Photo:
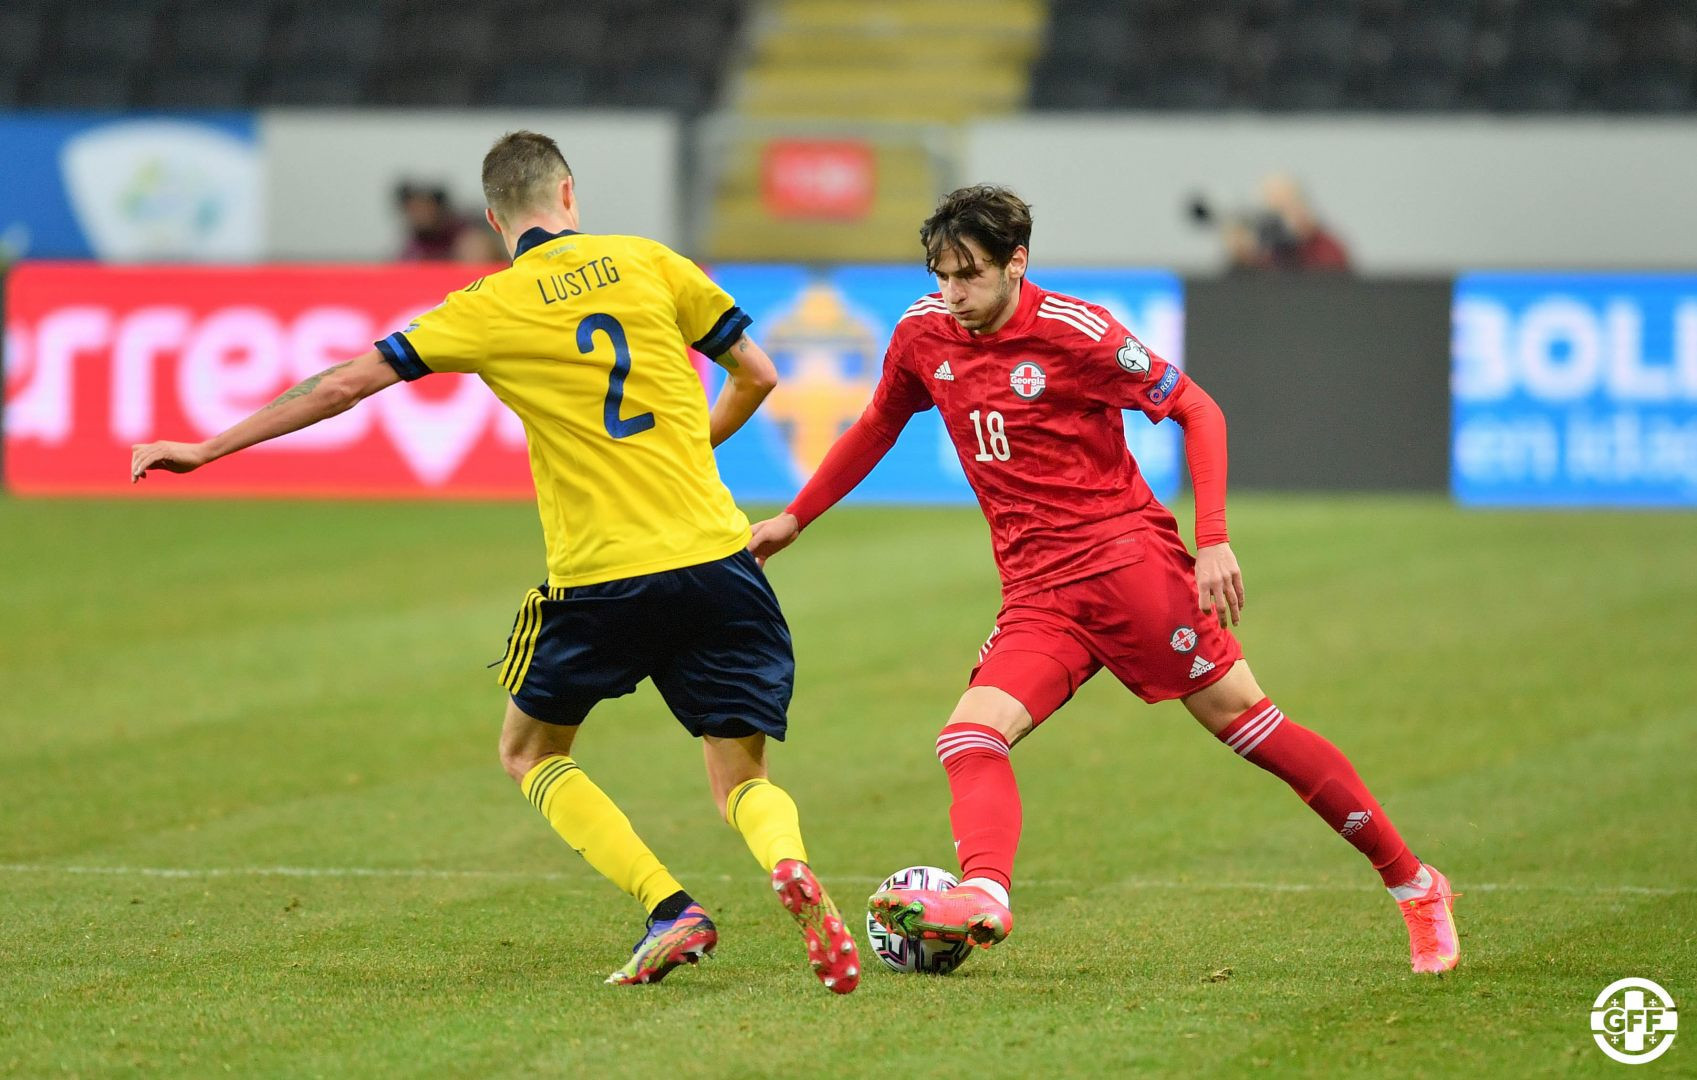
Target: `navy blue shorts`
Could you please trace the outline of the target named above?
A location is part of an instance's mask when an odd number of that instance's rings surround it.
[[[520,609],[501,666],[501,682],[521,710],[542,722],[579,725],[597,702],[632,693],[643,678],[651,678],[677,720],[694,736],[743,737],[759,732],[783,740],[793,687],[794,663],[790,633],[772,589],[751,554],[742,551],[714,562],[585,586],[530,589]]]

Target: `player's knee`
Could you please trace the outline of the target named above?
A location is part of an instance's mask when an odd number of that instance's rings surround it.
[[[1034,721],[1025,706],[1011,695],[995,687],[980,686],[970,688],[962,697],[949,718],[948,727],[960,724],[969,724],[989,728],[998,732],[1010,746],[1032,730]]]
[[[534,765],[530,754],[524,752],[503,740],[498,751],[501,764],[504,770],[516,783],[520,783]]]
[[[531,741],[509,738],[503,735],[498,748],[498,756],[503,769],[515,783],[521,783],[527,774],[550,753]]]

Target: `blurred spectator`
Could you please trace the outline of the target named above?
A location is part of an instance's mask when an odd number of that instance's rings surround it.
[[[1349,254],[1341,240],[1318,220],[1299,184],[1288,174],[1271,174],[1260,183],[1259,206],[1218,223],[1232,270],[1348,271],[1351,267]],[[1191,212],[1198,224],[1217,224],[1209,203],[1199,198],[1192,202]]]
[[[403,181],[396,189],[397,202],[406,224],[407,238],[399,257],[403,261],[454,261],[472,263],[498,262],[501,256],[495,247],[493,233],[456,214],[450,205],[446,190],[439,186]]]

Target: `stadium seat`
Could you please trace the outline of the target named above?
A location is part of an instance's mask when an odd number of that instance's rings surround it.
[[[1622,62],[1629,71],[1644,68],[1683,68],[1688,71],[1697,68],[1697,8],[1688,4],[1682,7],[1644,5],[1630,14],[1620,34]]]
[[[1030,108],[1050,110],[1103,110],[1116,106],[1115,85],[1103,68],[1095,67],[1082,69],[1063,59],[1044,61],[1034,73],[1031,86]]]
[[[65,73],[98,76],[100,69],[132,67],[148,60],[153,52],[157,19],[151,8],[135,5],[115,4],[85,8],[62,17],[50,50],[54,68]]]
[[[386,53],[398,60],[398,66],[422,69],[418,75],[434,74],[440,69],[450,67],[462,75],[500,61],[494,30],[487,13],[476,7],[445,10],[425,8],[403,14],[394,26]]]
[[[1345,70],[1340,67],[1313,66],[1298,58],[1280,63],[1270,72],[1261,96],[1261,102],[1266,108],[1281,111],[1338,111],[1348,107],[1350,100]]]
[[[514,67],[501,71],[486,98],[488,104],[511,107],[578,107],[589,103],[592,72],[588,68],[561,65],[543,70]]]
[[[1298,12],[1281,21],[1277,29],[1279,55],[1298,62],[1311,61],[1330,67],[1347,68],[1353,56],[1358,20],[1353,13],[1324,8],[1313,8]]]
[[[1473,37],[1472,21],[1452,13],[1422,11],[1403,20],[1397,32],[1397,55],[1410,63],[1425,64],[1448,70],[1455,70],[1466,66],[1471,56]]]
[[[45,107],[103,109],[126,107],[133,104],[132,89],[133,78],[129,69],[114,68],[107,70],[70,71],[66,70],[48,70],[39,75],[27,97],[27,104]]]
[[[40,53],[45,36],[45,15],[39,8],[20,4],[0,7],[0,65],[24,65],[34,60]]]
[[[293,79],[295,72],[327,72],[333,69],[363,73],[374,67],[390,44],[381,12],[357,5],[316,5],[298,9],[284,19],[282,29],[276,39],[271,61],[281,74]]]
[[[1462,76],[1460,67],[1445,67],[1405,60],[1393,63],[1381,72],[1375,82],[1371,102],[1378,108],[1396,111],[1441,111],[1454,109],[1459,105],[1462,86]]]
[[[592,10],[579,11],[575,7],[572,11],[556,10],[538,13],[526,23],[527,33],[501,42],[503,52],[499,62],[502,67],[528,67],[558,65],[563,68],[580,68],[593,64],[604,57],[609,49],[616,48],[616,42],[610,42],[606,15]]]
[[[223,0],[198,0],[179,10],[166,35],[171,66],[182,69],[197,69],[208,66],[224,69],[242,68],[251,73],[258,70],[266,57],[273,31],[272,10],[265,3],[233,4]]]
[[[706,68],[717,65],[725,49],[724,29],[715,13],[657,14],[629,18],[614,37],[623,46],[625,56],[641,56],[649,61],[657,60],[686,67],[698,76]]]
[[[8,108],[24,104],[24,69],[20,64],[0,59],[0,108]]]
[[[1697,106],[1697,100],[1693,100],[1693,81],[1689,69],[1681,65],[1645,66],[1637,70],[1617,73],[1602,87],[1594,100],[1596,105],[1609,111],[1639,113],[1665,113],[1684,112]]]
[[[1097,66],[1110,69],[1122,63],[1135,48],[1143,48],[1141,34],[1134,38],[1132,13],[1125,10],[1106,10],[1087,9],[1062,11],[1051,24],[1045,54],[1068,64]]]
[[[470,71],[426,66],[383,68],[373,74],[370,84],[370,100],[378,105],[442,108],[466,107],[478,103],[475,93],[475,77]]]
[[[162,107],[185,108],[230,109],[240,108],[249,104],[250,73],[246,68],[213,68],[199,69],[171,68],[152,75],[144,80],[139,97],[142,104]]]
[[[1599,49],[1598,35],[1594,20],[1573,12],[1538,12],[1524,14],[1514,22],[1513,52],[1529,62],[1540,62],[1565,73],[1577,73],[1592,63]]]
[[[639,108],[665,108],[687,113],[698,113],[713,107],[712,85],[696,70],[672,62],[638,62],[622,69],[614,82],[617,97],[603,103]]]
[[[1140,105],[1148,108],[1168,110],[1205,111],[1225,108],[1233,104],[1231,67],[1223,63],[1188,62],[1169,66],[1146,84],[1141,95]]]
[[[1571,73],[1554,70],[1541,60],[1513,58],[1492,77],[1484,91],[1484,104],[1491,110],[1509,112],[1561,112],[1572,109],[1579,95],[1576,80]]]
[[[264,104],[278,106],[347,106],[362,103],[365,80],[364,73],[332,68],[274,71],[266,80],[258,99]]]

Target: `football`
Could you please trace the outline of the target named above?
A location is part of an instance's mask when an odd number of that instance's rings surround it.
[[[947,974],[960,965],[971,954],[972,946],[968,941],[953,942],[909,938],[885,927],[867,914],[867,935],[873,951],[888,968],[899,973]],[[901,869],[886,878],[876,891],[895,889],[950,889],[958,884],[956,876],[935,866],[917,865]]]

